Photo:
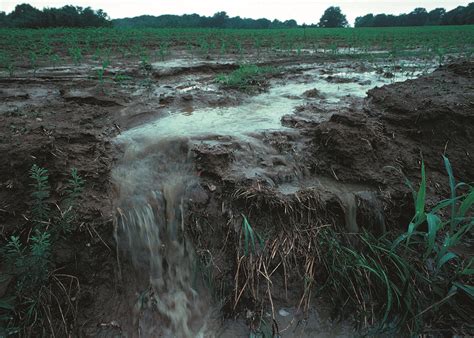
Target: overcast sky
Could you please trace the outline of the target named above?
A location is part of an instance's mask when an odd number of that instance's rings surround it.
[[[103,9],[112,18],[131,17],[146,14],[152,15],[171,14],[187,14],[196,13],[209,16],[218,11],[226,11],[229,16],[237,16],[253,18],[260,18],[265,17],[272,20],[276,18],[280,20],[295,19],[299,24],[306,23],[317,23],[325,9],[330,6],[340,6],[352,26],[356,17],[370,13],[381,13],[394,14],[407,13],[417,7],[423,7],[429,10],[439,7],[443,7],[449,10],[460,5],[466,5],[474,0],[463,1],[459,0],[327,0],[28,0],[21,1],[7,0],[0,0],[0,11],[11,12],[17,4],[28,3],[38,8],[49,7],[59,7],[69,4],[85,7],[89,6],[95,9]]]

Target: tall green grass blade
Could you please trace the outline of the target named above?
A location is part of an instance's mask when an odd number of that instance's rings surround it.
[[[474,275],[474,269],[465,269],[461,272],[459,273],[462,275]]]
[[[452,252],[448,252],[442,256],[439,260],[437,264],[437,266],[438,270],[442,268],[447,262],[455,258],[457,258],[457,255]]]
[[[416,221],[419,225],[420,219],[423,218],[425,209],[426,189],[426,178],[425,167],[424,162],[422,162],[421,171],[421,180],[420,187],[418,191],[417,196],[415,208],[416,212]]]
[[[462,284],[458,282],[454,282],[453,285],[459,289],[465,292],[470,298],[474,299],[474,286],[470,285]]]
[[[245,217],[244,215],[243,223],[244,241],[244,253],[247,257],[249,250],[249,236],[248,229],[247,227],[248,223]]]
[[[452,205],[453,200],[450,198],[451,199],[442,200],[431,209],[431,213],[435,213],[447,207]],[[459,196],[454,199],[455,202],[460,201],[463,199],[463,196]]]
[[[470,261],[469,262],[465,268],[459,273],[462,275],[474,275],[474,257],[471,257]]]
[[[263,248],[264,244],[263,240],[259,235],[259,234],[255,232],[248,221],[246,217],[242,214],[243,220],[242,226],[244,234],[244,252],[246,256],[249,252],[254,253],[256,253],[257,249],[255,236],[257,239],[259,243],[261,248]]]
[[[415,210],[415,215],[413,219],[408,226],[408,230],[406,240],[406,249],[409,245],[410,239],[419,225],[423,223],[426,219],[425,211],[426,189],[426,181],[425,166],[422,160],[421,171],[421,181],[419,189],[416,195]]]
[[[399,236],[396,240],[394,240],[391,246],[391,249],[392,251],[396,249],[396,247],[408,237],[408,233],[403,233],[403,234]]]
[[[453,173],[452,167],[448,158],[443,155],[444,164],[447,172],[448,173],[450,190],[451,194],[451,214],[450,231],[453,232],[457,225],[455,220],[456,214],[456,200],[455,202],[456,194],[456,184],[455,179]]]
[[[474,202],[474,189],[470,191],[470,192],[461,203],[459,210],[459,215],[457,216],[464,217],[469,209],[473,206]]]
[[[428,232],[428,246],[427,250],[425,254],[425,259],[428,257],[435,248],[435,242],[437,233],[440,229],[442,227],[442,223],[440,218],[437,215],[430,213],[427,214]]]

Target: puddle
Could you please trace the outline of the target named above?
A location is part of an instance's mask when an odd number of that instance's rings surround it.
[[[168,115],[153,122],[134,128],[122,134],[119,138],[140,139],[151,138],[184,137],[214,136],[218,135],[244,138],[250,134],[265,131],[290,129],[281,125],[282,116],[292,113],[297,106],[305,102],[303,95],[308,90],[317,89],[323,98],[321,104],[339,104],[344,98],[351,97],[361,98],[365,97],[367,91],[376,86],[380,86],[398,81],[404,81],[417,75],[410,76],[399,74],[393,79],[385,79],[375,72],[357,73],[358,82],[340,83],[328,83],[325,78],[320,76],[318,69],[304,72],[306,76],[311,76],[312,80],[304,83],[291,83],[273,86],[268,92],[257,95],[237,107],[214,107],[192,110],[186,110],[184,114],[169,111]],[[355,76],[352,74],[344,72],[337,74],[337,76],[346,77]],[[186,87],[185,90],[189,90],[195,87]]]
[[[323,338],[350,337],[357,335],[348,323],[340,323],[332,321],[329,317],[329,310],[318,305],[314,307],[320,310],[310,310],[304,318],[295,307],[280,307],[274,317],[280,331],[277,337],[284,338],[308,338],[306,337]],[[272,318],[270,313],[267,313],[264,319],[264,325],[261,326],[258,333],[249,334],[248,325],[242,320],[232,321],[227,319],[223,324],[218,337],[225,338],[271,337],[271,328]],[[265,332],[267,335],[261,335]]]
[[[301,94],[307,90],[313,88],[314,84],[292,84],[285,86],[273,88],[267,93],[261,94],[253,98],[248,102],[236,107],[208,108],[196,110],[191,113],[181,114],[171,113],[167,116],[145,125],[130,130],[121,135],[120,138],[140,139],[147,138],[186,137],[213,136],[217,135],[230,136],[241,138],[252,133],[268,130],[275,130],[288,129],[281,125],[281,118],[285,115],[292,112],[295,107],[300,104],[302,99],[292,99],[284,96],[296,94]]]

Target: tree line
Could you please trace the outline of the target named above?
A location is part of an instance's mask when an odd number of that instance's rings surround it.
[[[129,27],[140,28],[144,27],[157,28],[223,28],[246,29],[258,29],[281,28],[293,28],[299,26],[295,20],[289,20],[283,21],[275,20],[271,21],[265,18],[255,19],[236,17],[229,17],[225,11],[215,13],[213,16],[201,16],[197,14],[173,15],[168,15],[154,16],[146,15],[130,18],[117,19],[112,20],[115,27]]]
[[[460,6],[450,11],[447,11],[443,8],[436,8],[429,12],[424,8],[417,8],[407,14],[401,14],[397,16],[384,14],[368,14],[364,16],[355,18],[355,27],[382,27],[405,26],[416,26],[439,25],[465,25],[474,24],[474,2],[466,6]]]
[[[81,7],[68,5],[61,8],[46,8],[39,10],[28,4],[22,4],[16,6],[14,10],[7,15],[5,12],[0,12],[0,27],[21,28],[35,28],[58,27],[102,27],[113,26],[105,12],[101,10],[94,10],[89,7],[83,8]]]
[[[196,14],[151,16],[147,15],[129,18],[110,20],[107,14],[101,10],[94,10],[89,7],[84,8],[70,5],[59,8],[46,8],[39,10],[28,4],[20,4],[10,13],[0,12],[0,27],[27,28],[68,27],[118,27],[141,28],[145,27],[156,28],[215,28],[256,29],[289,28],[302,27],[294,20],[281,21],[276,19],[272,21],[265,18],[255,19],[236,17],[229,17],[225,11],[218,12],[211,16],[203,16]],[[441,8],[437,8],[429,12],[424,8],[417,8],[407,14],[394,15],[380,14],[369,14],[356,18],[354,27],[384,27],[407,26],[442,25],[461,25],[474,24],[474,2],[466,6],[460,6],[450,11]],[[347,27],[349,23],[339,7],[332,6],[325,11],[318,24],[309,25],[309,27]]]

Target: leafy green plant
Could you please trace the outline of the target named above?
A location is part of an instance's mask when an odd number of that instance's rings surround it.
[[[12,77],[14,72],[14,65],[9,55],[5,53],[0,53],[0,67],[3,68],[7,69],[10,77]]]
[[[58,64],[60,60],[60,58],[58,54],[53,54],[50,56],[50,60],[51,62],[53,67],[57,67]]]
[[[165,59],[166,54],[167,56],[169,45],[168,47],[168,43],[165,42],[160,44],[159,49],[160,60],[163,62]]]
[[[118,73],[114,76],[113,80],[119,84],[120,85],[121,85],[125,82],[131,80],[131,77],[123,74],[122,73]]]
[[[199,45],[200,51],[203,56],[207,56],[209,53],[210,48],[209,44],[206,39],[202,39],[199,41]]]
[[[148,53],[144,52],[143,52],[140,57],[140,69],[143,71],[147,73],[150,71],[151,71],[152,67],[150,63],[150,59]]]
[[[426,204],[426,176],[424,163],[421,169],[421,182],[417,192],[407,179],[407,183],[413,191],[415,208],[415,214],[406,232],[393,240],[386,236],[379,238],[367,233],[356,235],[358,239],[357,246],[333,229],[325,228],[320,237],[321,254],[319,258],[327,273],[326,281],[321,291],[331,290],[335,296],[330,299],[337,308],[358,314],[356,317],[360,323],[371,323],[372,329],[371,333],[383,331],[422,333],[428,323],[445,327],[459,322],[470,323],[470,308],[474,303],[474,291],[472,284],[474,277],[473,260],[458,255],[454,250],[455,246],[468,237],[474,224],[472,209],[474,201],[474,188],[462,183],[456,184],[448,158],[444,159],[451,189],[450,198],[440,202],[429,209]],[[456,190],[464,188],[464,193],[456,196]],[[449,319],[443,313],[450,313]]]
[[[31,194],[33,199],[32,214],[32,219],[35,224],[39,226],[43,226],[47,224],[49,220],[50,212],[50,208],[49,204],[47,200],[50,196],[50,186],[48,180],[49,178],[47,170],[38,166],[35,163],[30,170],[30,178],[34,181],[31,185],[34,190]]]
[[[79,65],[83,59],[82,52],[81,48],[77,47],[73,47],[68,49],[69,54],[73,60],[74,64]]]
[[[262,89],[266,83],[265,76],[272,73],[276,73],[276,69],[273,67],[260,67],[256,65],[241,65],[238,69],[234,71],[227,75],[221,74],[217,76],[217,82],[226,87],[239,89],[243,90]]]
[[[257,244],[259,245],[260,249],[264,249],[264,242],[258,233],[255,232],[251,226],[247,219],[244,215],[242,215],[243,219],[242,226],[242,231],[244,235],[244,253],[246,256],[250,254],[256,254],[258,249]]]
[[[6,280],[10,279],[15,282],[13,291],[0,301],[0,333],[8,334],[36,328],[42,330],[44,336],[47,323],[51,326],[50,306],[58,306],[61,313],[61,306],[57,295],[53,296],[56,302],[51,305],[53,288],[58,286],[60,291],[65,297],[69,297],[69,292],[59,280],[59,276],[55,274],[51,257],[54,244],[59,238],[61,234],[69,234],[73,228],[73,222],[75,218],[75,207],[84,187],[84,181],[78,174],[77,169],[72,169],[71,176],[67,183],[66,195],[62,204],[63,211],[55,212],[51,208],[49,179],[47,170],[34,164],[30,170],[30,178],[34,181],[31,185],[34,190],[31,194],[33,201],[31,213],[32,227],[31,231],[32,235],[22,240],[19,235],[12,235],[2,249],[2,254],[5,260],[6,268],[1,277]],[[71,305],[70,299],[65,304]],[[73,281],[74,277],[68,276]]]
[[[437,254],[434,258],[437,266],[440,267],[457,256],[448,250],[458,244],[460,239],[471,230],[474,222],[472,216],[468,216],[468,212],[474,204],[474,189],[464,183],[456,183],[451,165],[448,159],[443,156],[445,167],[448,175],[450,191],[450,198],[440,202],[436,205],[428,212],[425,210],[426,206],[426,176],[424,163],[422,163],[421,174],[421,183],[418,191],[416,191],[411,183],[407,179],[407,184],[412,191],[415,204],[415,215],[409,225],[408,231],[400,236],[394,243],[394,248],[404,241],[406,246],[409,246],[411,238],[415,236],[418,244],[421,236],[421,242],[426,241],[425,259],[433,253]],[[445,232],[444,241],[440,244],[435,242],[439,235]],[[444,219],[440,213],[448,208],[449,217]],[[457,192],[459,188],[464,188],[467,192],[458,196]],[[427,231],[420,230],[421,224],[427,224]]]
[[[438,47],[435,49],[435,53],[438,59],[438,62],[440,66],[444,63],[444,61],[446,53],[445,49],[440,47]]]
[[[76,215],[74,208],[77,204],[78,199],[79,199],[83,192],[85,183],[82,177],[80,177],[78,173],[76,168],[73,168],[71,172],[71,177],[68,181],[68,187],[66,191],[66,197],[63,204],[63,210],[60,219],[61,230],[65,233],[70,233],[73,229],[73,223],[75,219]]]
[[[109,62],[108,60],[104,60],[102,63],[101,67],[97,69],[97,77],[99,81],[99,85],[102,90],[103,90],[104,80],[105,82],[104,76],[107,70],[108,64],[109,66]]]
[[[220,57],[222,57],[226,54],[227,50],[227,44],[225,40],[222,40],[220,46]]]
[[[190,55],[191,55],[192,59],[194,59],[194,54],[195,48],[192,42],[190,41],[188,41],[186,45],[187,50]]]
[[[33,69],[35,76],[37,69],[37,61],[38,57],[36,53],[34,52],[30,52],[29,59],[30,57],[30,64]]]

